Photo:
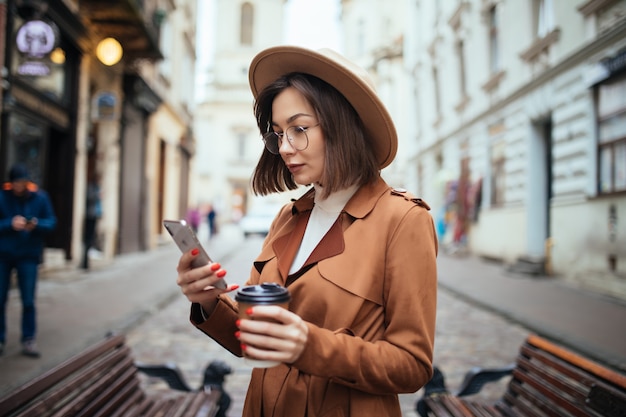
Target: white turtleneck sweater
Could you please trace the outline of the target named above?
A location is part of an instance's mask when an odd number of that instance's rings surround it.
[[[335,192],[325,199],[320,198],[322,187],[314,183],[315,193],[314,204],[301,244],[292,264],[289,273],[292,274],[298,271],[303,265],[318,244],[334,223],[347,203],[357,190],[358,186],[354,185],[346,189]]]

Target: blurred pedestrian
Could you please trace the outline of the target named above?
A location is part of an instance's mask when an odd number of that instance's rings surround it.
[[[38,268],[43,259],[44,237],[55,228],[57,220],[48,194],[29,181],[29,172],[23,164],[15,164],[9,172],[9,182],[5,183],[0,195],[0,355],[3,351],[6,340],[6,305],[11,284],[12,270],[16,271],[18,287],[20,291],[22,306],[21,334],[22,354],[31,357],[40,357],[36,344],[36,290],[38,275]]]
[[[214,285],[227,274],[218,263],[192,269],[191,262],[198,253],[197,248],[180,256],[177,284],[192,303],[190,316],[192,323],[234,354],[258,360],[280,362],[276,367],[253,369],[242,416],[246,417],[327,416],[401,416],[398,394],[416,392],[432,377],[437,289],[436,257],[438,248],[435,226],[427,204],[403,190],[388,186],[379,171],[391,163],[397,151],[397,136],[393,121],[374,90],[368,73],[331,50],[314,51],[300,47],[280,46],[261,51],[250,64],[249,80],[255,100],[254,113],[265,147],[255,169],[251,183],[255,194],[263,195],[310,186],[301,197],[280,209],[253,265],[246,285],[274,283],[287,287],[292,297],[288,309],[276,306],[256,306],[245,309],[246,318],[239,319],[239,305],[226,293],[237,288],[236,284],[220,290]]]
[[[216,212],[213,205],[209,204],[207,212],[207,219],[209,231],[209,238],[213,238],[217,233],[216,216]]]
[[[86,193],[86,207],[83,244],[84,248],[82,264],[82,268],[89,269],[89,258],[91,254],[100,254],[100,251],[96,244],[97,238],[97,221],[101,218],[103,213],[101,195],[101,191],[98,175],[92,172],[89,175]]]
[[[197,234],[201,221],[201,214],[200,210],[197,206],[189,209],[188,210],[186,216],[186,220],[194,232],[195,233]]]

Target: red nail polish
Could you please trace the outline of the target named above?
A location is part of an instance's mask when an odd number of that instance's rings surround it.
[[[238,289],[240,286],[237,284],[233,284],[230,288],[229,290],[232,291]]]
[[[246,310],[246,314],[249,316],[251,316],[253,313],[253,309],[254,308],[250,307]]]
[[[191,253],[194,257],[195,256],[199,254],[199,249],[195,248],[191,251]]]
[[[237,339],[241,338],[240,337],[241,332],[240,331],[236,331],[235,334],[234,334]]]
[[[222,266],[218,263],[214,263],[212,264],[211,265],[211,269],[212,271],[216,271],[220,269],[221,267]]]
[[[237,319],[239,320],[236,320],[236,323],[235,323],[237,327],[240,327],[241,320]]]
[[[241,349],[242,351],[246,351],[247,347],[245,344],[241,344]]]
[[[221,270],[216,273],[217,277],[222,278],[226,275],[226,271],[225,270]]]

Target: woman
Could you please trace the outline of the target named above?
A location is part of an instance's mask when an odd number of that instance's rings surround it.
[[[312,185],[299,200],[286,205],[277,215],[252,269],[248,284],[274,282],[288,287],[293,298],[288,310],[273,306],[258,306],[247,311],[257,318],[273,319],[276,323],[237,319],[237,304],[223,293],[237,289],[218,290],[212,286],[227,273],[217,263],[190,270],[195,250],[180,257],[177,284],[192,303],[191,322],[235,355],[282,362],[274,368],[254,368],[244,408],[244,416],[402,416],[397,394],[415,392],[431,378],[436,306],[436,264],[437,242],[433,223],[426,204],[403,191],[390,188],[380,176],[380,170],[393,161],[398,144],[393,122],[374,91],[365,72],[332,51],[282,46],[264,50],[252,60],[249,76],[255,100],[255,116],[266,147],[251,180],[254,192],[262,195]]]

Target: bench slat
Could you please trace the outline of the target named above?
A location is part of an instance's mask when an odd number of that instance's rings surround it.
[[[136,403],[129,406],[120,416],[127,417],[134,417],[140,415],[144,415],[146,410],[149,409],[155,400],[155,398],[151,397],[144,397],[141,402]]]
[[[558,408],[560,410],[566,410],[576,416],[584,417],[588,414],[581,407],[580,401],[584,401],[585,395],[570,396],[564,395],[567,392],[560,391],[552,385],[532,374],[514,372],[515,384],[511,385],[511,389],[516,388],[516,400],[522,398],[526,398],[530,400],[538,406],[545,404],[550,404],[550,408]],[[554,414],[559,416],[559,413]]]
[[[520,349],[514,370],[506,391],[501,398],[492,405],[466,398],[449,395],[440,395],[424,398],[425,404],[435,416],[472,416],[483,417],[492,416],[521,417],[560,417],[565,415],[576,417],[601,416],[620,417],[626,416],[626,376],[605,367],[557,345],[536,335],[530,335]]]
[[[563,412],[566,411],[575,416],[588,416],[590,408],[589,398],[592,387],[602,387],[608,395],[612,395],[616,398],[626,398],[626,394],[621,393],[612,386],[606,383],[599,375],[607,375],[607,373],[598,373],[592,374],[585,369],[580,368],[562,358],[556,357],[550,352],[540,350],[535,346],[527,344],[522,347],[517,368],[514,372],[514,378],[519,380],[539,391]],[[572,359],[574,354],[569,354],[567,358]]]
[[[468,400],[464,403],[470,411],[472,416],[481,417],[489,417],[500,416],[500,413],[493,406],[489,406],[479,401],[472,401]]]
[[[44,391],[48,389],[104,353],[121,345],[125,342],[123,335],[116,335],[107,338],[77,355],[67,360],[38,377],[34,378],[30,381],[0,399],[0,415],[7,415],[18,408],[23,404],[27,403]]]
[[[538,409],[529,407],[526,402],[522,401],[517,402],[512,393],[513,392],[507,391],[500,400],[496,402],[495,406],[498,411],[504,416],[511,417],[523,416],[534,417],[543,417],[543,413],[539,413]],[[509,404],[515,403],[515,408],[511,408]]]
[[[562,358],[569,363],[571,363],[580,368],[585,370],[599,378],[603,379],[623,389],[626,389],[626,376],[618,373],[566,349],[556,345],[547,340],[536,335],[530,335],[527,340],[527,343],[542,350],[550,353],[556,357]]]
[[[81,393],[79,387],[91,385],[95,379],[99,378],[99,375],[104,372],[108,372],[115,364],[123,360],[127,354],[122,348],[115,351],[106,353],[103,357],[97,358],[83,369],[76,370],[73,374],[69,374],[64,381],[60,381],[58,385],[49,389],[41,394],[38,398],[33,398],[30,405],[18,411],[13,409],[16,416],[28,416],[49,414],[61,404],[68,402]]]
[[[201,391],[195,396],[191,405],[180,417],[214,417],[219,412],[219,401],[221,394],[218,390],[213,390],[207,393]]]
[[[159,417],[213,417],[219,412],[219,403],[222,393],[218,389],[211,392],[186,392],[169,389],[160,394],[150,394],[145,391],[138,375],[138,369],[133,360],[130,348],[125,345],[124,335],[111,336],[71,358],[11,392],[0,399],[0,416],[7,417],[110,417],[134,416]]]
[[[96,414],[95,417],[120,417],[126,415],[130,412],[130,415],[138,415],[141,413],[130,411],[137,409],[137,405],[146,402],[150,402],[154,400],[146,396],[142,390],[135,390],[127,400],[125,403],[121,404],[117,409],[113,410],[107,410],[108,414],[104,414],[102,411]]]
[[[585,398],[589,390],[588,386],[581,382],[586,376],[582,373],[577,373],[574,368],[564,363],[560,366],[555,362],[549,362],[540,358],[534,357],[531,359],[521,356],[518,360],[518,365],[514,372],[514,377],[521,378],[525,375],[529,378],[534,379],[539,379],[568,395],[577,398]]]
[[[187,395],[183,396],[179,396],[173,400],[174,402],[171,408],[167,414],[163,415],[163,417],[180,417],[185,411],[191,402],[191,395]]]
[[[68,416],[83,417],[88,417],[95,413],[98,409],[94,409],[94,400],[97,406],[103,406],[102,396],[110,397],[120,389],[128,385],[134,389],[138,389],[139,385],[139,381],[133,378],[134,374],[134,370],[120,368],[105,376],[98,381],[95,381],[91,386],[82,388],[82,392],[53,415],[56,417],[64,417]]]
[[[556,410],[554,405],[543,393],[533,389],[527,389],[530,387],[526,384],[523,384],[516,380],[509,384],[507,395],[504,398],[504,402],[499,409],[519,409],[526,410],[525,413],[529,413],[533,410],[532,415],[542,416],[561,417],[561,414]]]
[[[171,408],[173,406],[174,402],[172,398],[160,398],[155,401],[149,408],[145,410],[142,416],[149,417],[155,417],[157,416],[162,417],[166,415]]]
[[[134,393],[141,392],[140,381],[136,378],[136,374],[133,369],[129,369],[119,380],[117,380],[108,388],[99,395],[91,400],[75,417],[84,417],[107,416],[113,413],[116,409],[127,407],[126,403],[132,398]]]
[[[443,395],[438,395],[436,396],[431,396],[424,399],[426,404],[431,411],[436,415],[442,417],[453,417],[452,415],[445,406],[445,405],[441,400]]]

